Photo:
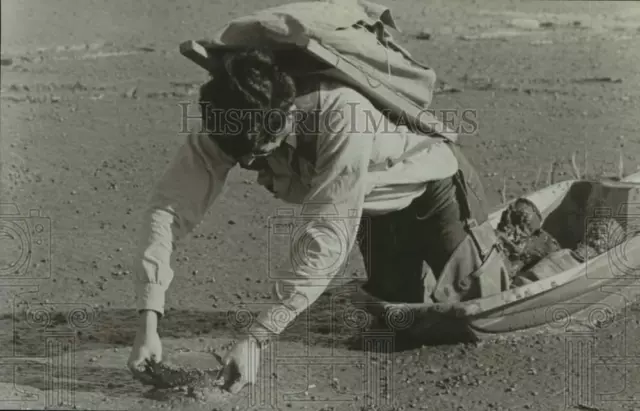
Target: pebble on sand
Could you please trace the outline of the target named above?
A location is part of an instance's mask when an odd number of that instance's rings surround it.
[[[134,87],[128,90],[124,93],[124,97],[133,99],[137,98],[137,87]]]
[[[430,40],[432,36],[433,35],[429,32],[425,30],[423,30],[421,31],[415,35],[415,38],[421,40]]]

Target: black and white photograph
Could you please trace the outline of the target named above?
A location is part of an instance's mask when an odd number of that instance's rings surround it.
[[[332,411],[639,411],[640,403],[640,1],[455,0],[238,0],[1,0],[0,155],[0,410]]]

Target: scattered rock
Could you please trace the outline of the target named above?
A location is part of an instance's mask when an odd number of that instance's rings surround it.
[[[455,93],[462,92],[462,90],[458,88],[452,86],[448,83],[447,82],[442,80],[438,80],[437,84],[437,88],[434,91],[435,94],[451,93]]]
[[[422,31],[421,31],[415,35],[415,38],[421,40],[430,40],[432,36],[431,33],[425,30],[424,30]]]
[[[78,81],[69,87],[73,91],[86,91],[88,88],[84,85]]]
[[[137,87],[133,87],[125,92],[123,95],[123,97],[127,98],[136,99],[137,97]]]

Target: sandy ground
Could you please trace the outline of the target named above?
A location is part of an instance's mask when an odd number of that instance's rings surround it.
[[[202,38],[228,19],[275,2],[247,1],[234,5],[219,1],[2,0],[2,203],[17,204],[24,223],[51,222],[33,241],[41,240],[27,269],[16,275],[3,269],[0,291],[0,405],[4,408],[70,408],[112,410],[164,408],[188,410],[236,409],[431,410],[625,410],[640,409],[640,365],[638,314],[634,304],[617,321],[593,334],[577,336],[568,332],[522,338],[511,336],[486,344],[438,346],[393,353],[365,352],[352,343],[358,331],[343,290],[329,292],[283,336],[263,366],[260,385],[235,397],[215,393],[204,403],[178,393],[150,393],[132,380],[125,367],[135,325],[131,268],[140,219],[148,192],[182,141],[180,103],[190,101],[206,74],[178,54],[177,46],[182,40]],[[461,91],[436,95],[434,109],[476,109],[479,128],[463,138],[464,150],[480,169],[493,203],[500,203],[504,185],[507,199],[531,190],[539,173],[544,181],[550,163],[559,161],[557,180],[570,178],[569,156],[576,150],[580,168],[588,150],[587,167],[591,175],[616,174],[621,141],[627,175],[640,165],[640,6],[633,2],[581,2],[388,1],[404,31],[396,36],[420,59],[433,66],[441,79]],[[266,220],[282,205],[253,183],[255,175],[235,170],[225,193],[193,235],[181,243],[175,255],[176,277],[166,300],[169,310],[159,329],[171,362],[216,368],[211,351],[223,352],[233,337],[228,312],[243,307],[254,310],[269,300]],[[346,278],[363,277],[361,262],[356,254],[344,272]],[[11,209],[2,209],[2,221],[19,221]],[[3,237],[2,249],[17,253],[16,245]],[[422,31],[431,35],[429,40],[415,38]],[[42,217],[30,216],[30,209],[40,209]]]

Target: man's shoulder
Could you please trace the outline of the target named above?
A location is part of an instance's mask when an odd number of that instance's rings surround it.
[[[327,80],[322,82],[320,88],[320,96],[321,104],[328,107],[342,107],[357,103],[365,103],[370,101],[364,95],[352,87],[343,83],[333,80]]]
[[[304,78],[298,80],[298,96],[295,104],[301,109],[314,109],[322,112],[326,109],[335,108],[346,106],[350,103],[356,103],[360,101],[368,101],[366,97],[352,87],[334,79],[319,77],[321,78]]]

